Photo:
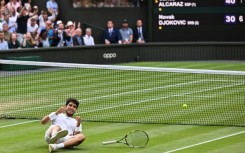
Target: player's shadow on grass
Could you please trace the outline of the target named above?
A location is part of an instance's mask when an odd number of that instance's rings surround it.
[[[86,148],[81,148],[83,147],[79,148],[69,148],[59,149],[59,152],[71,152],[72,150],[72,153],[75,152],[79,152],[89,150]]]
[[[87,151],[88,149],[89,148],[85,148],[79,147],[81,148],[76,147],[78,148],[71,148],[67,149],[69,148],[59,149],[55,152],[62,152],[60,153],[67,152],[71,152],[72,150],[72,153],[75,152]],[[37,147],[41,150],[47,150],[48,152],[48,144],[47,146],[45,145]]]

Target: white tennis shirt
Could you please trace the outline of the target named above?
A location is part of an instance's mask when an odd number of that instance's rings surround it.
[[[76,128],[77,121],[74,118],[66,116],[64,113],[60,113],[62,114],[58,114],[56,119],[52,120],[51,123],[53,125],[58,125],[60,126],[62,130],[68,130],[68,135],[72,136]],[[78,131],[82,132],[82,126],[81,123],[78,129]]]

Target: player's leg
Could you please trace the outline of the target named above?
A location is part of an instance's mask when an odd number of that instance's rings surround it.
[[[55,143],[61,138],[65,137],[68,133],[68,131],[66,130],[62,130],[60,126],[56,125],[52,125],[46,132],[45,138],[46,140],[49,144],[53,144]],[[50,137],[49,138],[49,139],[46,138]]]
[[[64,143],[64,147],[67,148],[68,148],[80,145],[85,139],[85,135],[83,134],[78,134],[74,136],[73,136],[66,141]]]
[[[51,126],[46,130],[45,135],[44,137],[46,142],[49,143],[51,136]]]
[[[59,142],[61,143],[55,144],[49,144],[49,150],[50,152],[54,151],[58,149],[65,148],[72,148],[72,147],[80,145],[85,139],[85,138],[84,134],[78,134],[74,136],[68,136],[63,139],[64,140],[60,139]],[[61,142],[62,141],[64,142]]]
[[[54,133],[58,133],[56,132],[61,131],[61,127],[58,125],[53,125],[51,129],[51,135]]]

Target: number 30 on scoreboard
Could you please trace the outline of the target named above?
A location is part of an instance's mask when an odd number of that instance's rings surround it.
[[[225,24],[235,24],[237,22],[236,19],[236,15],[225,15]]]

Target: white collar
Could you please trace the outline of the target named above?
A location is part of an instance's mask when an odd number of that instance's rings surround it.
[[[92,36],[85,35],[86,38],[90,38]]]

